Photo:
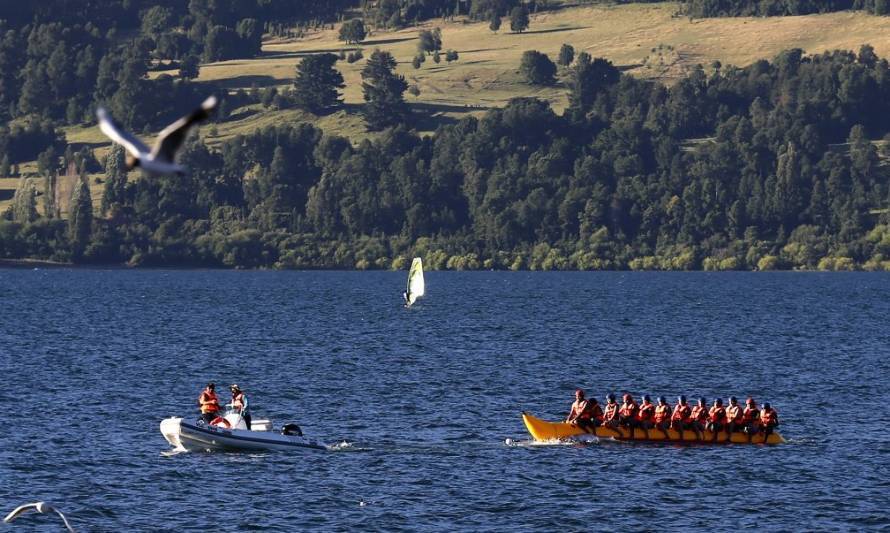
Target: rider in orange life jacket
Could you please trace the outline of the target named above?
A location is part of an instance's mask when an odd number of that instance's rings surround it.
[[[729,399],[729,404],[726,409],[726,421],[727,441],[730,441],[731,437],[731,433],[739,431],[741,427],[742,411],[741,407],[738,403],[736,397],[732,396]]]
[[[251,417],[249,409],[249,405],[247,397],[237,384],[232,384],[230,388],[232,395],[232,407],[240,414],[246,425],[249,431],[251,428]]]
[[[637,426],[637,418],[638,406],[631,394],[626,393],[623,397],[623,402],[619,411],[619,420],[621,425],[630,429],[631,434],[631,438],[634,438],[634,430]]]
[[[722,398],[716,398],[709,412],[708,422],[706,426],[707,429],[712,432],[713,436],[712,440],[716,441],[718,432],[722,430],[726,422],[726,410],[723,406]]]
[[[760,432],[760,426],[759,411],[753,398],[749,397],[746,401],[746,405],[742,413],[741,419],[742,431],[748,435],[748,441],[751,442],[754,435]]]
[[[571,406],[571,410],[566,420],[566,422],[582,429],[586,432],[595,428],[596,424],[592,416],[592,405],[590,401],[585,399],[584,391],[578,388],[575,392],[575,400]]]
[[[772,408],[769,402],[764,402],[760,414],[760,423],[761,429],[764,433],[767,436],[773,433],[774,428],[779,425],[778,415],[775,409]]]
[[[698,399],[698,405],[693,408],[690,416],[692,429],[696,432],[698,440],[702,440],[703,436],[703,432],[706,428],[708,421],[708,414],[707,401],[703,396]]]
[[[668,428],[669,430],[672,411],[670,406],[666,402],[666,398],[662,396],[658,398],[658,405],[656,405],[653,419],[655,427],[659,429],[663,432],[666,439],[670,437],[667,432]]]
[[[677,405],[674,407],[670,422],[670,427],[679,433],[680,440],[684,440],[684,430],[688,429],[692,429],[691,418],[691,408],[687,403],[685,395],[680,395],[678,399]]]
[[[218,399],[215,393],[215,384],[210,382],[201,393],[198,399],[201,415],[201,420],[208,424],[216,418],[219,414],[220,408]]]
[[[619,407],[616,401],[614,394],[608,394],[603,416],[603,425],[608,427],[615,428],[619,425]]]
[[[637,416],[638,426],[644,430],[645,438],[649,440],[649,434],[648,430],[654,426],[653,420],[655,407],[651,402],[649,395],[642,395],[642,402],[639,407]]]

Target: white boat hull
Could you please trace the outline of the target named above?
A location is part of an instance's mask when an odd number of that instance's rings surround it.
[[[243,429],[232,429],[208,424],[187,422],[180,417],[172,417],[163,420],[160,425],[161,433],[170,444],[179,449],[189,451],[257,451],[284,450],[288,451],[314,449],[328,449],[323,443],[302,436],[286,435],[270,431],[254,431]]]

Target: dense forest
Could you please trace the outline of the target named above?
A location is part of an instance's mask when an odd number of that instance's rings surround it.
[[[98,162],[90,150],[68,147],[59,125],[91,122],[96,105],[107,105],[117,119],[138,131],[159,127],[215,87],[191,82],[200,61],[257,55],[263,34],[348,20],[346,40],[364,39],[364,19],[370,27],[462,14],[480,20],[507,18],[513,32],[528,26],[528,13],[547,4],[500,0],[383,0],[376,2],[285,1],[192,0],[188,3],[97,0],[82,3],[54,0],[14,9],[0,5],[0,124],[0,175],[10,175],[17,163],[36,160],[43,187],[24,179],[0,224],[0,258],[34,258],[85,263],[295,268],[401,268],[412,255],[423,255],[431,268],[576,269],[890,269],[890,175],[883,161],[890,147],[890,65],[866,45],[857,52],[838,51],[811,56],[794,49],[743,68],[715,64],[698,68],[671,87],[625,75],[608,61],[564,46],[555,63],[543,53],[528,50],[517,69],[530,84],[553,85],[559,80],[568,92],[569,107],[558,115],[545,101],[523,97],[482,116],[440,126],[434,135],[421,137],[412,131],[414,117],[402,94],[409,88],[388,52],[373,51],[362,70],[363,112],[368,128],[382,133],[357,145],[305,123],[281,124],[210,147],[193,137],[179,158],[191,172],[185,177],[139,178],[126,170],[120,147]],[[340,106],[343,81],[332,53],[300,61],[290,93],[220,93],[233,107],[254,101],[324,113]],[[101,208],[94,214],[84,172],[104,172]],[[436,32],[425,32],[416,61],[439,49]],[[151,67],[178,63],[181,76],[148,78]],[[834,3],[838,9],[875,7],[858,1]],[[694,0],[702,9],[719,3]]]
[[[763,16],[779,16],[802,15],[850,10],[861,10],[878,15],[890,15],[890,0],[685,0],[681,10],[684,14],[694,17]]]

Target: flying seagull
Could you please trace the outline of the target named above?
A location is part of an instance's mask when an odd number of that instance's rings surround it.
[[[31,510],[35,510],[40,513],[45,514],[55,512],[62,520],[65,526],[69,532],[74,533],[74,530],[69,523],[64,515],[57,509],[44,502],[35,502],[37,503],[25,504],[20,506],[7,515],[4,519],[4,523],[10,523],[21,515]]]
[[[194,111],[169,125],[160,132],[153,148],[149,149],[142,141],[130,133],[123,130],[113,121],[106,109],[101,107],[97,109],[100,130],[113,141],[123,146],[128,152],[126,160],[127,167],[131,169],[138,166],[151,174],[181,174],[185,173],[185,168],[175,162],[175,155],[185,138],[189,128],[194,124],[207,118],[218,105],[218,99],[214,96],[210,96]]]

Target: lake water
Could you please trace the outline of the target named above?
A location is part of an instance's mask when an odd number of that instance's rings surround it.
[[[22,503],[46,499],[65,511],[75,528],[84,530],[327,529],[544,530],[739,529],[791,530],[888,528],[890,494],[888,389],[890,385],[890,276],[882,274],[752,273],[427,273],[427,297],[410,310],[400,306],[405,272],[291,272],[64,270],[0,270],[0,427],[0,513]],[[786,445],[717,447],[614,443],[531,446],[519,415],[523,409],[550,420],[564,416],[577,386],[600,398],[609,392],[677,396],[738,396],[770,401],[779,412]],[[209,379],[223,386],[236,381],[249,395],[255,416],[299,422],[308,436],[341,445],[330,451],[253,454],[171,453],[158,428],[161,419],[173,415],[195,417],[198,392]],[[52,517],[29,514],[15,524],[57,530]]]

